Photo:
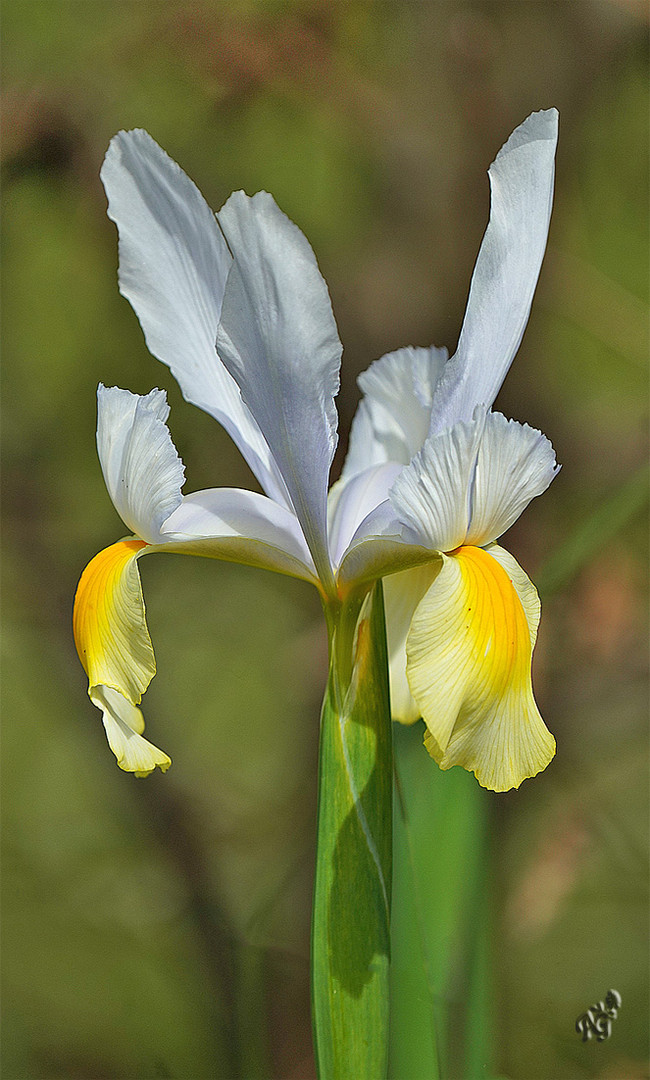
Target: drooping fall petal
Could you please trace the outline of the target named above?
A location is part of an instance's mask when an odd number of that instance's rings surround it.
[[[171,764],[169,757],[142,737],[144,721],[138,705],[155,672],[155,660],[146,622],[137,558],[148,547],[142,540],[132,539],[113,544],[94,557],[83,572],[76,593],[73,616],[73,633],[78,654],[89,679],[89,695],[96,706],[101,709],[109,743],[122,769],[144,777],[159,765],[163,771]]]

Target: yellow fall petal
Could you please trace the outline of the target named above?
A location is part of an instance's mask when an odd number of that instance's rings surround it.
[[[507,791],[546,767],[555,753],[555,741],[545,726],[532,695],[531,660],[539,609],[534,588],[510,554],[495,546],[494,552],[466,545],[444,559],[444,565],[415,612],[407,642],[407,674],[412,693],[421,709],[428,730],[424,740],[428,750],[443,770],[457,764],[475,773],[480,784],[494,791]]]
[[[132,539],[113,544],[94,557],[83,572],[76,592],[73,616],[73,633],[78,654],[89,679],[89,697],[102,712],[108,740],[121,768],[143,777],[159,765],[163,771],[172,763],[169,757],[142,737],[145,722],[137,705],[156,671],[154,654],[146,623],[145,610],[136,558],[147,545],[142,540]]]

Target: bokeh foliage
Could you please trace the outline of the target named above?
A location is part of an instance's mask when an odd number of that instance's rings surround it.
[[[409,342],[454,346],[488,206],[486,167],[510,131],[533,109],[556,104],[562,113],[556,201],[550,243],[529,329],[498,403],[505,413],[539,426],[552,438],[564,467],[549,493],[511,530],[507,543],[541,587],[544,611],[536,661],[537,698],[560,749],[548,773],[506,796],[488,797],[492,824],[490,917],[496,1059],[501,1075],[518,1079],[647,1076],[647,813],[646,542],[642,495],[621,515],[621,492],[645,460],[647,411],[647,13],[635,2],[419,2],[76,0],[6,0],[3,4],[3,369],[4,597],[3,620],[4,982],[3,1075],[9,1080],[311,1076],[308,1002],[308,924],[313,857],[318,709],[326,674],[325,634],[316,595],[298,582],[206,560],[159,557],[142,568],[159,673],[144,701],[151,737],[175,758],[171,772],[139,781],[116,770],[71,644],[70,607],[78,574],[92,554],[125,532],[106,496],[94,450],[95,390],[98,380],[142,393],[161,385],[170,393],[172,432],[188,469],[187,489],[252,482],[235,450],[214,422],[184,403],[168,371],[148,355],[136,319],[115,288],[116,242],[97,175],[105,147],[118,128],[144,126],[182,164],[217,208],[234,188],[268,189],[310,238],[329,284],[345,350],[340,408],[342,445],[358,398],[353,379],[376,355]],[[583,1045],[573,1030],[574,1018],[613,985],[624,1000],[609,1043]],[[416,803],[435,767],[426,757],[413,771]],[[432,821],[432,848],[461,836],[462,821],[441,837]]]

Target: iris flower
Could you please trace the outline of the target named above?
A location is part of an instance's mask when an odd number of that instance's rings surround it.
[[[186,399],[219,420],[237,444],[264,492],[218,487],[183,495],[184,468],[167,427],[169,409],[162,389],[140,396],[116,387],[98,389],[97,446],[103,474],[112,502],[131,535],[100,552],[83,571],[73,608],[75,643],[89,680],[89,696],[102,713],[108,741],[120,767],[139,776],[170,766],[170,758],[144,738],[140,701],[156,670],[138,572],[139,557],[158,551],[213,557],[271,569],[310,581],[333,610],[355,592],[384,577],[393,718],[407,723],[424,718],[426,748],[443,770],[457,764],[475,773],[481,785],[501,792],[546,768],[556,746],[538,711],[531,685],[531,658],[541,609],[536,590],[518,563],[497,541],[558,472],[552,445],[541,432],[490,410],[523,336],[546,244],[552,203],[557,112],[534,113],[511,136],[490,168],[491,214],[476,263],[457,349],[451,359],[444,348],[405,347],[380,358],[358,379],[363,396],[353,423],[343,476],[327,491],[337,439],[336,397],[342,351],[327,289],[307,240],[265,191],[251,197],[236,191],[215,216],[193,183],[144,130],[119,133],[111,142],[102,171],[111,217],[119,229],[119,287],[139,318],[150,352],[170,368]]]

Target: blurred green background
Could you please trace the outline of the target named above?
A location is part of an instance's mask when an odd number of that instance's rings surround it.
[[[3,722],[3,1077],[7,1080],[146,1080],[150,1078],[311,1077],[307,939],[314,840],[318,712],[325,678],[326,646],[317,596],[306,585],[259,571],[197,559],[146,559],[142,574],[159,672],[144,701],[150,737],[175,759],[170,773],[138,780],[116,769],[71,642],[70,611],[77,577],[93,554],[125,533],[104,489],[94,446],[96,382],[144,393],[158,385],[170,393],[172,434],[187,467],[187,489],[252,483],[245,466],[219,426],[183,401],[169,371],[148,355],[137,321],[116,285],[116,238],[97,173],[109,139],[120,128],[144,126],[190,174],[216,209],[234,188],[267,189],[310,238],[328,282],[345,350],[340,404],[342,453],[358,396],[354,378],[374,357],[406,343],[456,346],[470,275],[489,211],[486,168],[511,130],[533,110],[556,104],[561,114],[555,209],[546,259],[527,335],[497,404],[505,413],[542,428],[553,441],[564,471],[510,532],[506,543],[538,584],[545,605],[534,671],[540,709],[558,741],[558,756],[546,773],[506,796],[485,796],[491,822],[492,966],[495,1067],[500,1077],[632,1080],[648,1076],[646,483],[648,275],[647,6],[630,0],[559,2],[186,2],[137,0],[4,0],[3,7],[3,403],[4,515]],[[613,986],[624,1001],[608,1043],[580,1042],[574,1019]],[[421,794],[440,774],[422,749]],[[431,845],[446,843],[432,822]],[[420,743],[417,727],[399,737]]]

